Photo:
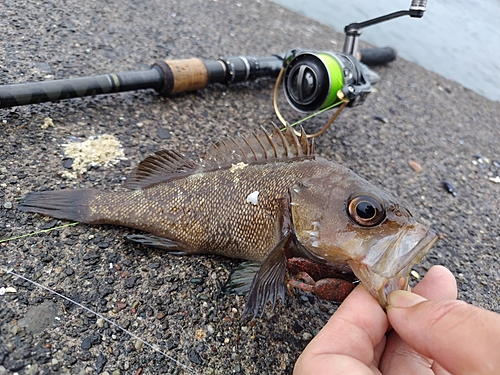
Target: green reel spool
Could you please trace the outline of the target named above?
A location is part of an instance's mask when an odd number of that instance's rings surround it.
[[[309,112],[321,110],[331,106],[340,101],[337,94],[345,85],[343,64],[336,53],[320,52],[300,51],[287,62],[283,78],[285,95],[287,100],[294,109],[303,112]]]

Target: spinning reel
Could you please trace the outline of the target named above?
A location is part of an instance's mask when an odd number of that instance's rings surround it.
[[[380,81],[380,77],[363,63],[373,65],[386,63],[395,59],[395,51],[390,48],[380,48],[367,50],[368,55],[363,57],[363,51],[358,52],[358,40],[362,28],[405,15],[421,18],[426,10],[426,1],[413,0],[409,10],[396,12],[360,23],[354,23],[345,27],[344,31],[346,35],[343,52],[320,52],[297,49],[290,50],[284,57],[283,66],[278,76],[274,91],[273,102],[275,111],[278,118],[283,125],[287,124],[278,107],[278,96],[279,86],[282,82],[285,98],[291,107],[300,112],[313,114],[291,125],[292,126],[323,112],[338,106],[339,108],[321,130],[316,133],[308,135],[308,137],[316,137],[324,133],[346,106],[353,106],[362,104],[371,90],[371,85]]]

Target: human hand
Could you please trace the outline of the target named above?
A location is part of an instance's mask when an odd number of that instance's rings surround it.
[[[376,300],[360,285],[350,294],[325,326],[306,348],[295,365],[294,375],[315,374],[319,375],[334,374],[450,374],[491,374],[500,373],[500,357],[497,352],[500,345],[500,315],[454,300],[456,296],[456,283],[452,274],[444,267],[436,266],[431,268],[425,277],[414,289],[414,293],[399,291],[389,293],[387,316]],[[390,322],[394,330],[386,334]]]

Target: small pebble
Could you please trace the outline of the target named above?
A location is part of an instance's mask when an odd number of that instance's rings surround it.
[[[18,326],[20,325],[15,324],[17,325],[15,325],[11,328],[11,332],[13,335],[17,335],[21,330],[22,329]]]
[[[92,346],[92,338],[91,336],[84,339],[81,344],[81,348],[85,350],[87,350],[91,348]]]
[[[102,318],[98,318],[96,322],[96,325],[100,328],[102,328],[104,325],[105,321],[106,320]]]
[[[420,163],[415,160],[411,159],[408,162],[409,166],[413,168],[415,172],[419,173],[422,172],[423,168],[421,167]]]
[[[3,206],[6,209],[11,209],[13,207],[12,202],[8,201],[4,203]]]
[[[442,184],[443,188],[448,192],[454,196],[457,196],[457,192],[455,191],[454,187],[451,183],[447,181],[443,181]]]
[[[412,269],[411,274],[416,280],[419,280],[420,278],[420,276],[418,272],[414,270],[413,271]]]
[[[139,351],[141,351],[143,346],[143,342],[139,340],[136,340],[135,345],[134,345],[136,350]]]
[[[169,139],[171,138],[171,134],[168,129],[164,128],[158,128],[157,131],[157,136],[162,140]]]
[[[308,332],[304,332],[302,336],[303,340],[308,341],[309,341],[313,338],[312,334]]]
[[[188,357],[191,362],[198,365],[202,365],[203,363],[202,359],[201,358],[197,352],[192,348],[191,347],[188,351]]]
[[[117,301],[116,306],[117,311],[120,311],[126,308],[127,307],[127,303],[118,302]]]
[[[74,159],[70,158],[65,158],[67,159],[63,159],[63,167],[67,169],[71,169],[73,165],[74,161]]]
[[[196,278],[191,278],[190,281],[192,284],[199,285],[203,284],[203,279],[198,277],[194,277]]]
[[[388,123],[388,119],[387,117],[375,115],[374,118],[374,119],[378,121],[386,124]]]

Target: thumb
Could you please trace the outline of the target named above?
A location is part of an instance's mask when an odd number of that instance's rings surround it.
[[[404,341],[416,351],[422,355],[433,359],[448,371],[454,374],[500,374],[500,357],[497,352],[500,345],[500,315],[468,304],[462,301],[452,300],[431,301],[412,293],[404,291],[393,291],[388,296],[388,304],[387,312],[389,321],[393,328]]]

